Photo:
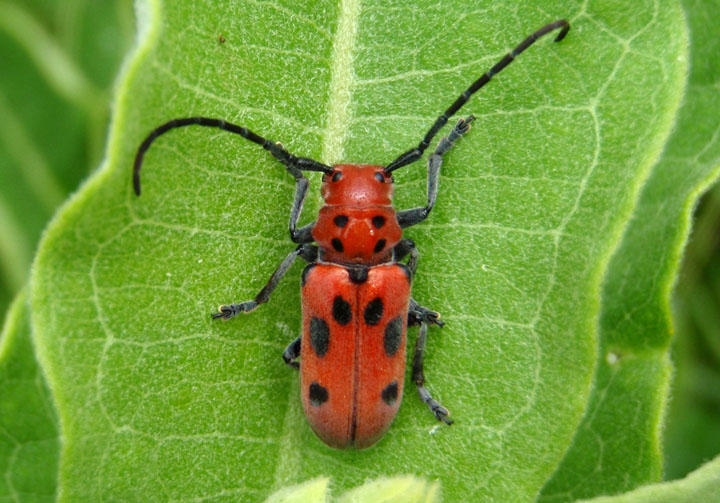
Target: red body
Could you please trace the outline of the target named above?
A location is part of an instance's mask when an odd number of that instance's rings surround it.
[[[392,181],[381,166],[347,164],[334,166],[334,172],[323,177],[322,194],[325,202],[313,231],[313,237],[321,249],[318,263],[309,265],[304,272],[302,289],[303,331],[301,346],[301,385],[304,410],[312,429],[328,445],[339,448],[352,446],[362,448],[370,446],[380,438],[394,419],[402,399],[406,349],[405,339],[412,277],[406,267],[394,261],[393,248],[401,239],[402,232],[392,206]]]

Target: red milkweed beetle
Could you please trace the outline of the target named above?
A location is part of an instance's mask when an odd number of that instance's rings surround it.
[[[241,136],[261,146],[283,164],[296,181],[295,195],[290,214],[289,230],[291,239],[299,246],[285,258],[264,287],[253,300],[219,307],[213,318],[229,319],[240,313],[249,313],[266,301],[298,256],[310,263],[302,273],[302,335],[289,344],[282,355],[285,363],[300,370],[302,400],[306,417],[315,433],[329,446],[365,448],[377,442],[393,421],[402,398],[406,353],[406,327],[416,325],[420,327],[413,358],[412,377],[421,397],[438,420],[451,424],[448,410],[433,398],[425,386],[423,363],[428,325],[443,326],[438,313],[419,305],[410,295],[411,281],[417,267],[418,253],[412,240],[402,238],[402,230],[425,220],[435,204],[443,155],[469,130],[473,115],[459,120],[447,137],[442,138],[428,161],[427,204],[422,207],[396,212],[392,205],[393,171],[418,160],[441,128],[472,96],[540,37],[557,29],[561,30],[554,41],[561,41],[570,29],[567,20],[559,20],[543,27],[528,37],[465,90],[435,122],[418,145],[404,153],[386,166],[363,164],[341,164],[330,166],[308,158],[294,156],[277,143],[264,138],[246,128],[213,118],[193,117],[172,120],[153,130],[140,145],[134,163],[133,181],[136,194],[140,195],[140,170],[144,154],[157,137],[172,129],[190,125],[218,128]],[[309,184],[302,171],[322,172],[322,196],[325,202],[316,222],[297,229],[297,224]],[[407,264],[398,262],[408,256]]]

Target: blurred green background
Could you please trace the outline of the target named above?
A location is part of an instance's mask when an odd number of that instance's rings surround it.
[[[4,313],[13,296],[27,281],[30,265],[41,233],[56,209],[90,172],[98,166],[102,158],[108,124],[113,85],[122,61],[134,39],[134,16],[132,0],[14,0],[0,2],[0,60],[2,67],[0,82],[0,312]]]
[[[675,367],[675,377],[672,384],[671,401],[666,420],[665,435],[666,479],[673,479],[683,476],[703,462],[711,459],[720,452],[720,185],[716,185],[701,200],[696,211],[696,217],[675,290],[674,303],[676,334],[672,349],[672,356]]]
[[[43,229],[55,210],[101,162],[108,125],[112,93],[115,79],[124,57],[132,45],[135,33],[133,5],[130,0],[16,0],[0,2],[0,59],[2,66],[0,85],[0,313],[4,313],[13,297],[26,282],[36,245]],[[665,429],[666,479],[679,478],[720,452],[720,186],[716,186],[700,202],[693,231],[676,289],[675,302],[677,336],[673,348],[676,373]]]

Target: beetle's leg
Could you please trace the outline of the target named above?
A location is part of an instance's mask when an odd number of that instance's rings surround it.
[[[440,320],[440,313],[424,307],[411,298],[409,303],[408,316],[408,326],[414,326],[426,323],[431,325],[434,324],[440,327],[444,327],[444,322]],[[396,258],[402,258],[409,253],[410,256],[407,265],[412,276],[414,276],[417,268],[419,254],[413,241],[409,239],[403,239],[395,248],[396,254]]]
[[[496,75],[506,67],[520,54],[528,48],[541,37],[560,28],[559,33],[553,41],[560,42],[566,35],[570,28],[568,21],[562,19],[546,25],[529,36],[473,83],[438,117],[419,144],[401,155],[388,165],[384,171],[388,173],[418,160],[430,144],[433,138],[454,114],[468,102],[471,96],[489,82]]]
[[[424,307],[418,304],[415,300],[411,298],[408,313],[408,326],[416,326],[423,322],[430,324],[435,324],[441,327],[444,326],[444,322],[440,321],[440,314]],[[398,261],[403,259],[409,255],[407,266],[412,278],[414,276],[417,268],[419,253],[414,242],[410,239],[404,238],[394,248],[394,259]]]
[[[412,379],[417,386],[420,397],[427,405],[438,420],[442,421],[449,425],[453,423],[449,416],[448,410],[432,397],[430,393],[425,387],[425,379],[423,366],[424,362],[424,356],[427,334],[427,323],[423,321],[420,325],[419,334],[416,343],[412,369]]]
[[[301,349],[301,337],[298,337],[287,346],[282,355],[284,362],[288,365],[298,370],[300,366],[299,362],[295,361],[299,356]]]
[[[411,298],[410,301],[408,313],[408,326],[416,326],[425,323],[430,325],[434,324],[440,327],[442,327],[446,324],[440,320],[440,313],[437,312],[424,307],[418,304],[415,300]]]
[[[313,245],[303,244],[298,247],[286,257],[274,272],[267,283],[254,299],[239,304],[223,305],[219,306],[219,312],[212,314],[212,318],[230,319],[240,313],[247,313],[252,311],[262,304],[268,301],[270,296],[288,270],[292,265],[297,257],[299,256],[309,262],[314,262],[317,258],[318,252],[318,248]]]
[[[419,254],[414,243],[411,239],[403,238],[393,249],[395,261],[399,261],[410,255],[407,266],[412,276],[414,276],[417,266],[417,262]]]
[[[289,229],[291,238],[293,242],[301,244],[306,243],[310,243],[314,240],[312,236],[312,230],[314,226],[314,222],[297,229],[297,223],[306,197],[309,184],[309,180],[301,175],[296,180],[296,185],[294,198],[290,216]]]
[[[413,361],[412,374],[413,380],[417,386],[421,399],[426,403],[437,419],[442,421],[449,425],[453,422],[446,416],[450,415],[446,409],[434,399],[424,385],[425,381],[424,372],[424,356],[427,334],[427,328],[429,324],[435,324],[441,327],[445,324],[439,320],[440,314],[424,307],[411,298],[409,302],[408,317],[408,326],[420,325],[419,335],[416,343]],[[409,255],[407,267],[413,277],[416,272],[419,254],[413,241],[409,239],[402,239],[394,249],[394,260],[400,260]]]
[[[470,124],[475,118],[471,115],[465,119],[459,119],[457,123],[448,136],[441,139],[435,151],[428,159],[427,190],[428,197],[426,206],[397,212],[397,219],[401,228],[406,228],[421,222],[425,220],[434,206],[438,192],[438,185],[439,173],[443,160],[443,155],[454,145],[456,141],[470,129]]]

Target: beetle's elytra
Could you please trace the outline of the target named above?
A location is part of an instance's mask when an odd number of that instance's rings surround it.
[[[428,325],[443,326],[438,313],[422,306],[411,297],[411,283],[417,267],[418,252],[413,241],[402,237],[402,230],[426,220],[434,205],[438,192],[438,180],[444,154],[469,130],[473,115],[458,121],[447,137],[442,138],[428,160],[428,192],[426,206],[396,212],[392,205],[393,171],[419,160],[440,129],[472,96],[540,37],[559,29],[555,42],[562,40],[570,29],[567,20],[558,20],[543,27],[528,37],[466,89],[434,123],[417,146],[407,151],[385,166],[365,164],[340,164],[329,166],[314,160],[293,155],[277,143],[262,137],[246,128],[217,119],[200,117],[174,119],[154,129],[140,145],[134,163],[133,181],[136,194],[140,196],[140,170],[144,154],[156,138],[174,128],[195,125],[217,128],[239,135],[261,146],[282,163],[296,181],[295,197],[291,208],[289,225],[290,237],[299,246],[286,257],[254,299],[238,304],[222,305],[212,317],[227,320],[240,313],[248,313],[267,301],[278,283],[299,256],[309,263],[302,274],[302,336],[291,342],[282,355],[285,363],[300,370],[302,401],[307,419],[317,436],[330,446],[365,448],[379,440],[392,423],[402,399],[406,353],[406,331],[408,326],[419,325],[419,334],[414,351],[412,377],[422,399],[437,419],[450,425],[449,412],[426,390],[423,361]],[[302,171],[323,172],[322,193],[324,203],[315,222],[300,228],[297,224],[309,184]]]

